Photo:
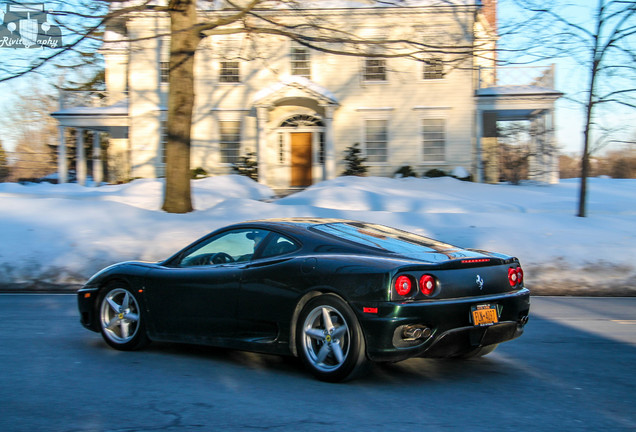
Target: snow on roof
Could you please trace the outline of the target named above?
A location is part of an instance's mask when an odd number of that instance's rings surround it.
[[[128,116],[128,100],[124,99],[111,105],[105,106],[78,106],[61,109],[51,114],[53,117],[66,116]]]
[[[477,96],[493,97],[500,96],[520,96],[543,95],[561,96],[563,93],[551,88],[531,85],[507,85],[505,86],[496,86],[480,89],[475,92]]]

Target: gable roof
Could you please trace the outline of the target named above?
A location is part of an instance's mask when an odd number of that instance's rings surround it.
[[[338,101],[334,94],[325,88],[304,77],[298,76],[283,76],[279,81],[268,86],[257,92],[252,99],[253,105],[267,105],[272,104],[281,99],[290,98],[306,98],[318,100],[321,104],[337,105]]]

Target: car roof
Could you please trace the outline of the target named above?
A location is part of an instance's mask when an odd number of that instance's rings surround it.
[[[290,218],[280,218],[264,219],[248,221],[237,224],[235,226],[260,224],[258,225],[277,226],[284,226],[307,227],[324,224],[333,223],[348,223],[352,222],[361,223],[365,222],[344,219],[332,218],[306,217],[292,217]]]

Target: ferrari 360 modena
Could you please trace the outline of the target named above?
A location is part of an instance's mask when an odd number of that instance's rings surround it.
[[[161,262],[126,262],[113,265],[97,273],[77,293],[82,326],[102,335],[107,344],[118,350],[137,350],[154,341],[210,345],[234,349],[299,357],[304,364],[318,379],[334,382],[350,379],[365,371],[370,362],[395,362],[415,357],[446,358],[466,358],[487,355],[503,342],[517,338],[522,334],[529,315],[529,290],[524,287],[523,271],[517,258],[497,253],[461,248],[425,237],[382,225],[339,219],[295,218],[243,222],[214,231]]]

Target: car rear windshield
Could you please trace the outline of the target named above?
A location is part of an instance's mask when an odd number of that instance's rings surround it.
[[[351,222],[338,222],[334,223],[323,224],[312,227],[316,231],[330,235],[347,241],[397,254],[411,254],[415,253],[448,251],[458,249],[454,246],[443,243],[432,239],[385,226],[372,224]]]

